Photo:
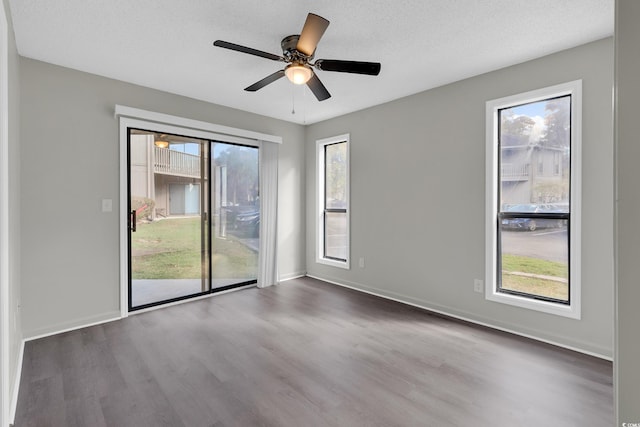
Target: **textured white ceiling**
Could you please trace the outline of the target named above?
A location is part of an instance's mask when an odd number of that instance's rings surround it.
[[[19,54],[23,56],[206,101],[297,123],[312,123],[382,103],[431,88],[545,55],[612,35],[614,28],[614,0],[351,0],[299,0],[293,1],[259,0],[10,0]],[[323,16],[331,22],[316,51],[316,58],[355,60],[382,62],[382,71],[378,77],[322,71],[316,72],[333,97],[319,103],[307,88],[282,79],[252,94],[242,89],[281,68],[281,63],[212,46],[213,40],[220,39],[281,55],[280,42],[286,35],[299,34],[308,11]]]

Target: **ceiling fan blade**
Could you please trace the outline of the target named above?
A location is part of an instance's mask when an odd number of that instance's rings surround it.
[[[282,61],[285,59],[283,57],[273,54],[255,49],[232,43],[220,40],[216,40],[213,44],[215,46],[224,48],[257,56],[277,61]]]
[[[331,97],[330,93],[319,79],[315,73],[314,73],[311,78],[306,84],[318,100],[318,101],[322,101],[327,99]]]
[[[274,82],[279,79],[285,75],[284,70],[279,70],[272,74],[253,84],[244,89],[246,91],[254,92]]]
[[[312,56],[320,39],[323,35],[329,24],[328,20],[312,13],[309,13],[305,22],[296,47],[297,50],[307,56]]]
[[[369,62],[351,61],[335,60],[319,59],[314,64],[317,68],[326,71],[344,72],[349,73],[372,75],[378,75],[380,71],[381,67],[380,63]]]

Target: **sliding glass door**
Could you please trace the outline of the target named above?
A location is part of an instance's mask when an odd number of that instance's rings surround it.
[[[178,135],[135,129],[128,130],[129,201],[129,310],[135,310],[256,282],[260,217],[258,191],[258,149]]]
[[[213,199],[214,225],[212,247],[212,287],[222,288],[235,283],[248,283],[255,282],[257,277],[260,221],[258,148],[219,142],[212,142]]]

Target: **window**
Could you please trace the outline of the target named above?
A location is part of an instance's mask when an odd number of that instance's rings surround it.
[[[580,319],[580,178],[581,80],[487,102],[487,164],[486,299],[573,318]],[[530,168],[531,163],[538,166],[534,169]]]
[[[317,239],[318,243],[316,262],[343,268],[349,268],[349,135],[342,135],[337,137],[324,139],[317,141],[318,187],[318,214],[316,218]]]

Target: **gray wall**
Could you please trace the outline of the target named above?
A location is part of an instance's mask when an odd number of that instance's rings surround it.
[[[613,148],[612,133],[613,39],[600,41],[438,88],[365,110],[309,126],[306,133],[307,201],[307,270],[310,275],[510,330],[610,357],[613,345]],[[473,293],[473,278],[485,278],[485,101],[577,79],[583,79],[583,168],[582,321],[575,320],[486,301],[482,294]],[[315,263],[314,225],[316,172],[315,140],[350,132],[351,139],[351,270],[345,270]],[[365,257],[365,268],[358,268],[359,257]]]
[[[640,158],[640,146],[639,142],[640,126],[638,100],[640,96],[640,87],[638,80],[640,73],[640,56],[637,49],[640,44],[640,2],[633,0],[617,0],[616,5],[616,127],[617,195],[616,284],[616,355],[615,362],[616,376],[615,380],[616,394],[617,425],[624,423],[640,423],[640,342],[638,328],[640,324],[640,265],[639,261],[640,247],[640,227],[637,222],[640,217],[640,194],[638,188],[640,180],[640,170],[637,165]]]
[[[21,217],[22,291],[23,329],[25,337],[56,331],[119,315],[119,246],[118,235],[119,161],[118,122],[114,117],[114,105],[118,104],[270,134],[282,135],[284,142],[280,147],[279,224],[279,271],[281,277],[290,277],[305,273],[304,152],[304,130],[302,126],[133,85],[28,59],[22,58],[20,63],[21,79]],[[101,213],[102,198],[114,199],[113,213]]]

